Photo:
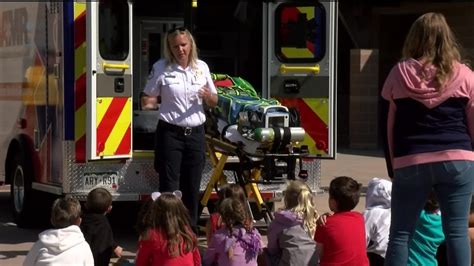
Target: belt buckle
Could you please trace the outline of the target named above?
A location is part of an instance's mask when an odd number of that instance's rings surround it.
[[[192,131],[192,128],[190,127],[185,127],[184,130],[184,135],[186,136],[191,135]]]

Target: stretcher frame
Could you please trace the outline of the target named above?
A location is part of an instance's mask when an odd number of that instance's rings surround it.
[[[213,170],[210,178],[205,188],[200,201],[200,215],[203,208],[207,206],[213,191],[217,192],[220,186],[227,184],[227,178],[223,172],[225,169],[234,171],[236,174],[236,183],[242,186],[248,201],[252,200],[255,201],[259,215],[264,219],[266,224],[269,224],[273,217],[272,209],[264,199],[257,184],[262,183],[284,183],[287,181],[275,180],[263,180],[262,175],[262,161],[266,156],[277,157],[295,157],[300,160],[307,154],[296,153],[264,154],[258,155],[246,153],[243,148],[238,145],[230,143],[206,134],[206,146],[208,154]]]

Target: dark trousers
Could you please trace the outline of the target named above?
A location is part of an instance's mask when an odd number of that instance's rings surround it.
[[[372,266],[383,266],[384,264],[384,258],[378,254],[373,253],[368,251],[367,256],[369,260],[369,265]]]
[[[183,195],[182,200],[185,206],[188,208],[191,220],[191,226],[196,226],[198,221],[198,210],[200,187],[201,179],[205,161],[205,135],[204,126],[194,127],[190,135],[186,135],[183,129],[166,123],[160,120],[157,126],[155,145],[155,169],[159,175],[159,188],[160,192],[172,192],[179,189]]]

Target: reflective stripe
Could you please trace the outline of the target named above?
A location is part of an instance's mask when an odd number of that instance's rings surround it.
[[[86,79],[86,41],[85,43],[86,35],[86,3],[80,3],[74,2],[74,45],[75,49],[74,54],[74,72],[75,86],[74,90],[75,104],[75,116],[74,133],[76,162],[85,162],[86,136]]]
[[[130,115],[131,98],[117,97],[102,97],[97,99],[96,111],[97,111],[96,117],[97,125],[96,127],[97,131],[97,156],[124,155],[129,155],[131,152],[130,133],[131,135],[131,113]]]

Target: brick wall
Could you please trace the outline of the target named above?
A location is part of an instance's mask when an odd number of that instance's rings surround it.
[[[349,105],[349,144],[350,148],[376,148],[378,137],[378,96],[379,92],[378,85],[379,55],[377,49],[352,49],[350,55],[350,82]]]

